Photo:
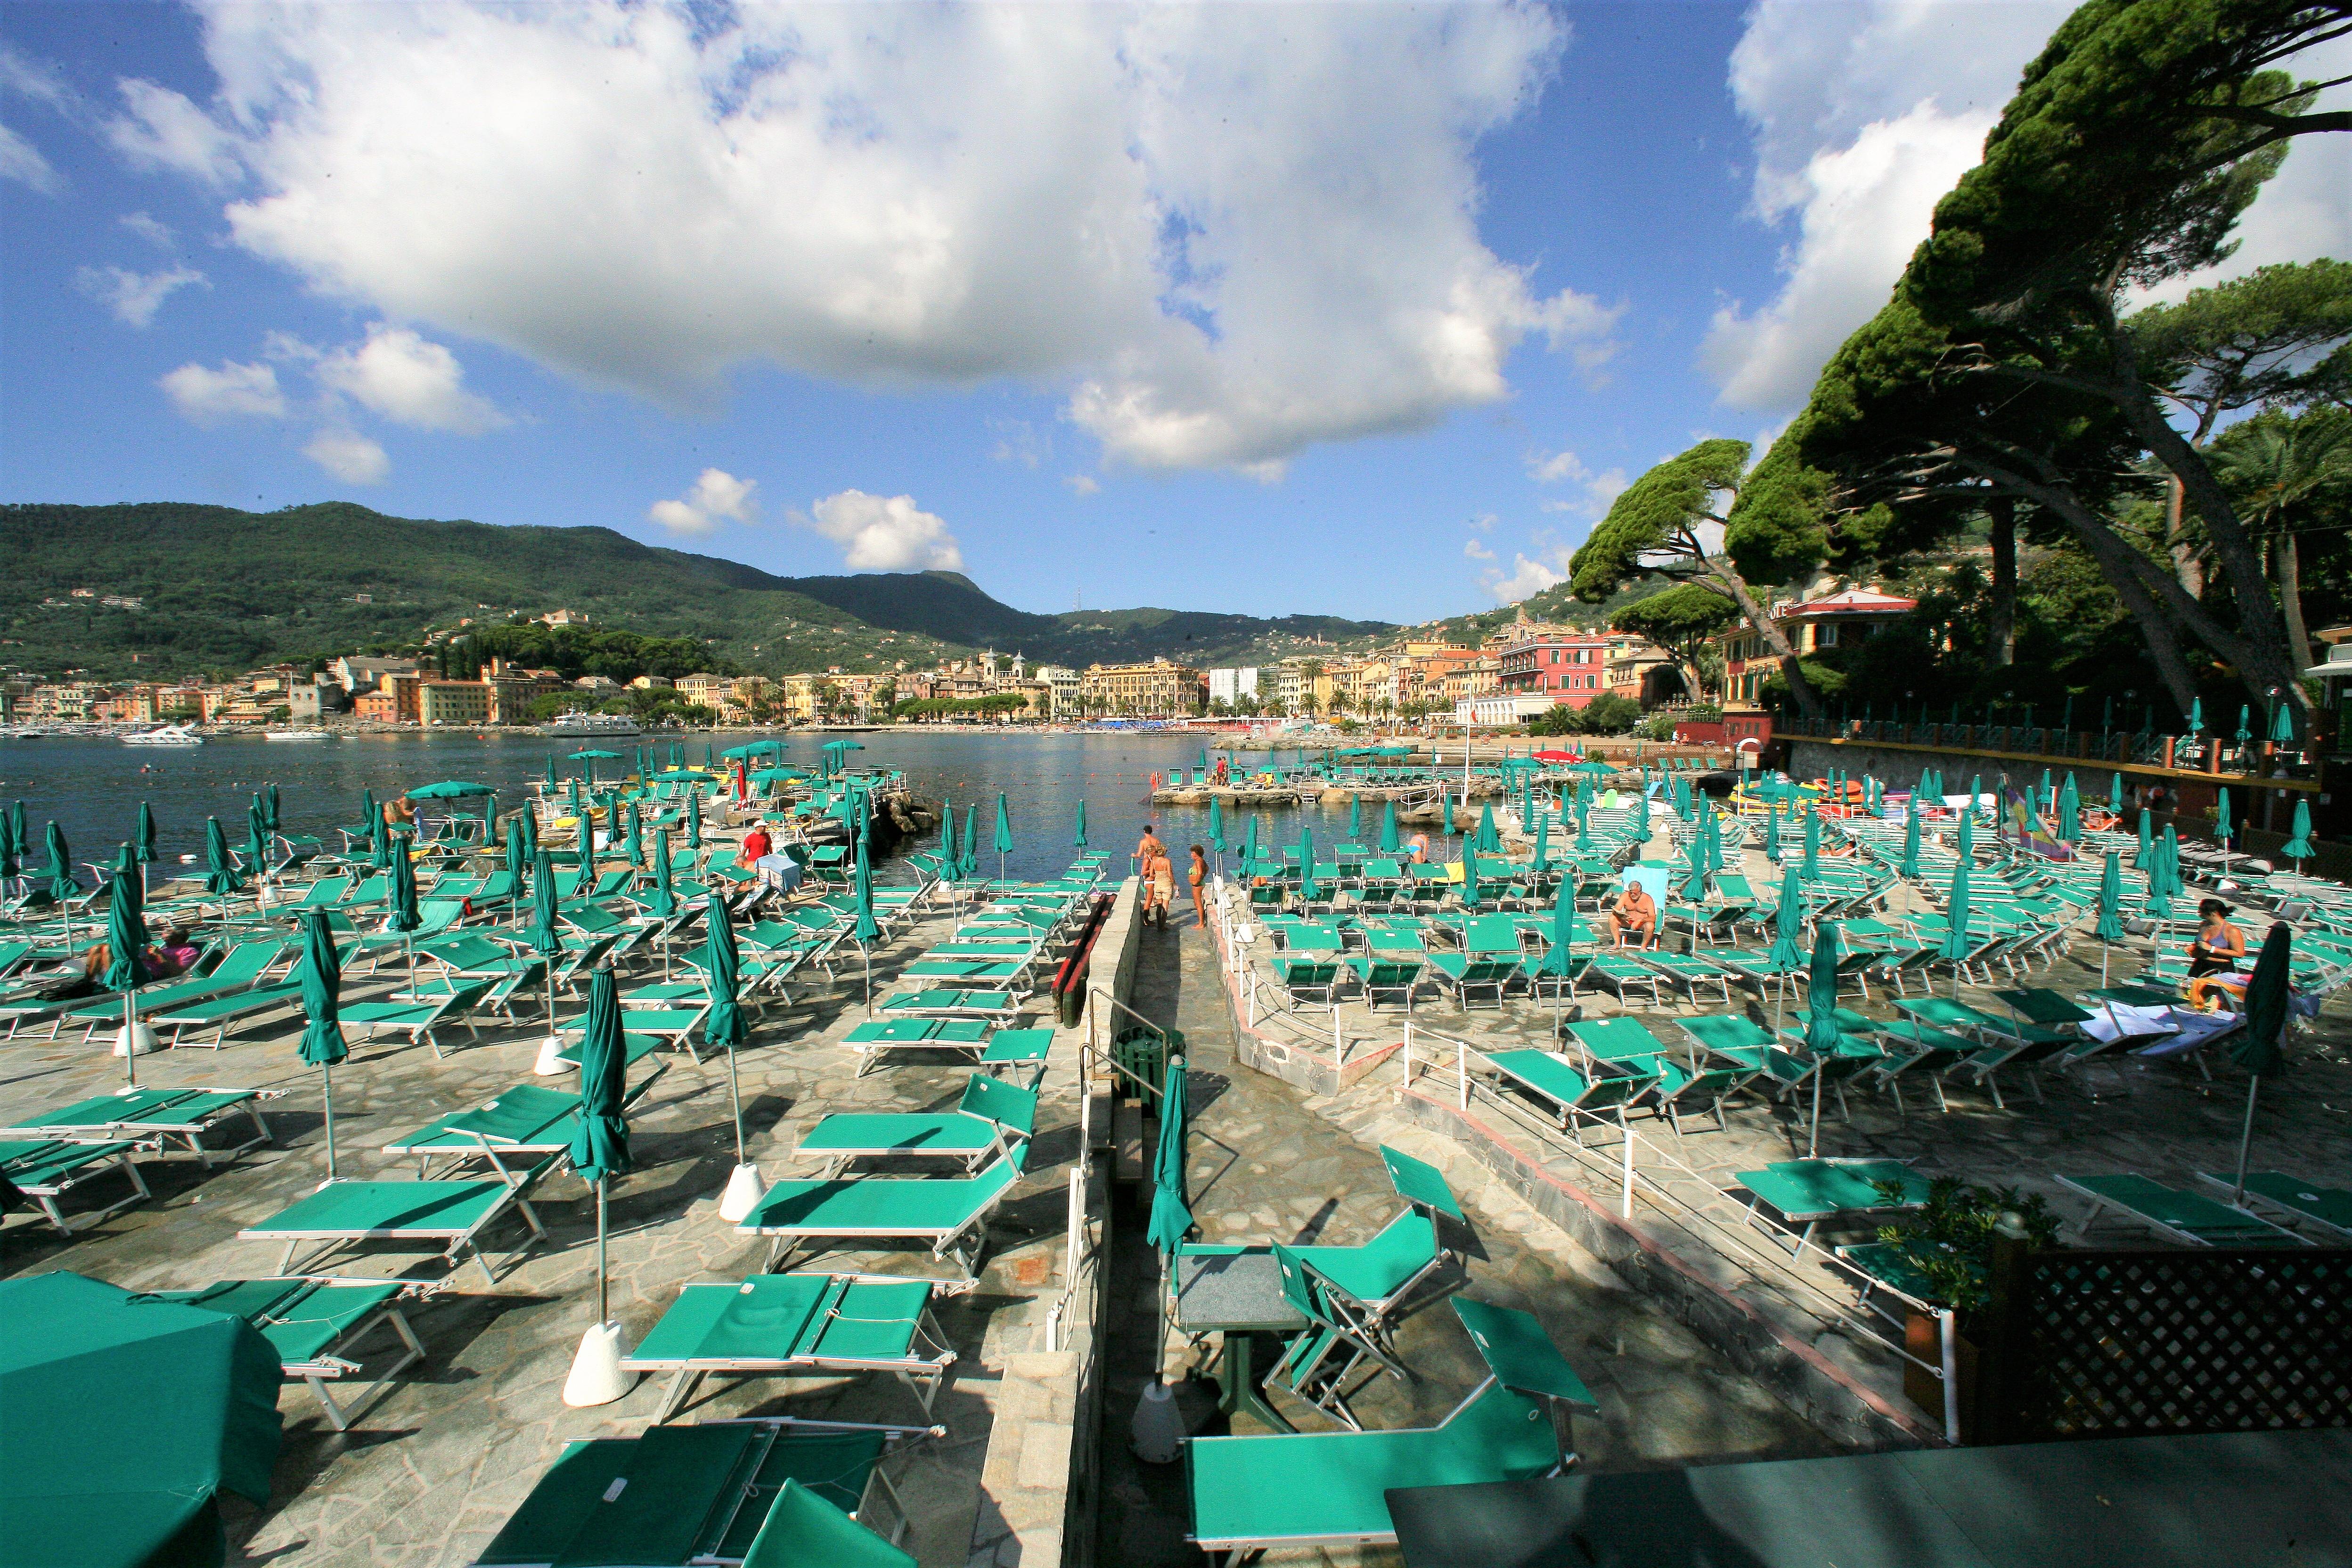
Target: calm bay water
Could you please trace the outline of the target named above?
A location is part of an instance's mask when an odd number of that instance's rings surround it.
[[[0,803],[23,798],[37,852],[46,820],[61,823],[76,863],[110,859],[132,831],[141,800],[152,805],[163,860],[202,852],[205,815],[217,815],[232,843],[242,846],[249,796],[268,783],[279,786],[283,830],[333,837],[333,830],[358,820],[362,789],[373,788],[379,797],[442,779],[488,784],[516,802],[527,797],[527,781],[543,776],[549,755],[579,749],[541,736],[469,732],[339,738],[314,743],[271,743],[256,737],[214,738],[198,749],[131,747],[112,739],[0,739]],[[997,792],[1005,793],[1017,847],[1005,864],[1014,875],[1043,875],[1068,864],[1076,804],[1087,802],[1090,843],[1113,853],[1118,870],[1148,821],[1156,822],[1181,860],[1183,846],[1205,839],[1207,810],[1148,805],[1150,775],[1198,763],[1202,741],[1175,735],[1097,733],[1052,735],[891,730],[854,737],[867,748],[853,757],[858,764],[903,768],[919,795],[981,808],[978,842],[983,868],[993,872],[992,829]],[[786,763],[814,766],[825,736],[801,735],[785,740]],[[1244,826],[1229,813],[1227,837],[1237,846]],[[689,742],[688,757],[701,759],[703,742]],[[625,764],[600,763],[600,777]],[[745,737],[721,736],[720,750]],[[582,764],[558,762],[566,776]],[[626,741],[603,748],[629,753]],[[1267,813],[1260,833],[1275,827]]]

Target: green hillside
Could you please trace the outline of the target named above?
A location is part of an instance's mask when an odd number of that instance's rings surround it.
[[[342,502],[258,513],[191,503],[149,503],[99,507],[31,504],[0,508],[0,663],[54,676],[77,668],[98,679],[177,677],[414,644],[426,628],[573,609],[605,626],[650,637],[690,637],[709,647],[712,663],[780,674],[839,666],[846,670],[916,668],[982,647],[1076,667],[1160,656],[1213,665],[1278,658],[1310,642],[1360,639],[1389,630],[1384,624],[1311,616],[1276,619],[1153,609],[1037,616],[998,603],[959,573],[781,578],[731,561],[644,545],[607,529],[519,527],[393,518]],[[104,605],[107,596],[140,600],[136,609]]]

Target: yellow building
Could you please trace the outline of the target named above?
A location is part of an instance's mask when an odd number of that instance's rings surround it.
[[[1086,702],[1105,714],[1143,717],[1189,716],[1202,711],[1205,703],[1205,682],[1202,671],[1159,658],[1148,664],[1089,666],[1081,681]]]
[[[493,690],[490,684],[483,681],[429,680],[419,683],[417,693],[417,719],[424,727],[446,726],[482,726],[490,722]]]

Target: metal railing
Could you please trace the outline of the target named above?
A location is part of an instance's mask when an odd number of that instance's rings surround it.
[[[1549,1157],[1565,1158],[1617,1196],[1619,1219],[1631,1223],[1641,1202],[1688,1230],[1719,1255],[1748,1268],[1759,1281],[1796,1298],[1800,1305],[1861,1333],[1942,1383],[1945,1438],[1959,1443],[1956,1314],[1953,1309],[1913,1297],[1858,1271],[1828,1248],[1801,1237],[1793,1251],[1784,1250],[1759,1229],[1751,1211],[1728,1194],[1714,1178],[1657,1141],[1635,1133],[1622,1105],[1612,1117],[1572,1107],[1562,1108],[1564,1128],[1555,1126],[1471,1070],[1483,1048],[1417,1026],[1408,1018],[1402,1058],[1402,1086],[1410,1089],[1418,1075],[1451,1084],[1456,1107],[1466,1115],[1474,1105],[1505,1121]],[[1869,1304],[1877,1291],[1936,1320],[1940,1351],[1934,1362],[1914,1355],[1903,1341],[1903,1322],[1890,1310]],[[1799,1266],[1810,1252],[1833,1279],[1856,1291],[1851,1301]],[[1584,1131],[1617,1133],[1614,1147],[1598,1151],[1580,1141]]]

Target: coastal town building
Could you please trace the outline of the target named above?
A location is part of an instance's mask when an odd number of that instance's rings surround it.
[[[487,681],[428,680],[418,683],[418,723],[426,728],[485,725],[489,721],[491,704],[491,687]]]
[[[1206,704],[1205,685],[1201,670],[1162,658],[1146,663],[1089,666],[1081,681],[1085,701],[1096,711],[1109,716],[1145,717],[1176,717],[1198,714]]]
[[[1799,657],[1859,641],[1916,608],[1916,600],[1885,593],[1876,586],[1848,586],[1773,607],[1771,617]],[[1782,661],[1764,637],[1741,621],[1710,640],[1723,662],[1726,703],[1754,707]]]
[[[1512,695],[1544,696],[1546,707],[1561,706],[1580,710],[1587,706],[1608,687],[1609,635],[1565,628],[1548,628],[1539,635],[1529,636],[1507,647],[1498,658],[1497,689]],[[1485,695],[1465,691],[1463,696]]]

